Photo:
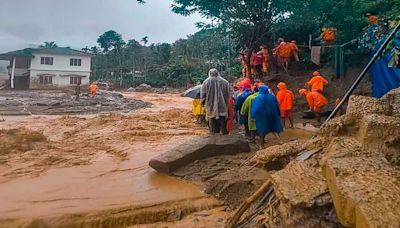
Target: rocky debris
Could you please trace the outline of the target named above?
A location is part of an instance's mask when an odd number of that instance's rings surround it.
[[[400,170],[391,166],[389,162],[382,156],[375,156],[371,157],[361,156],[359,157],[351,157],[335,158],[328,160],[324,170],[326,176],[330,194],[332,196],[335,207],[340,223],[347,227],[400,227],[400,209],[398,206],[400,202],[400,183],[399,179],[400,175]]]
[[[353,116],[361,117],[368,114],[380,114],[385,115],[390,114],[390,108],[386,100],[380,100],[372,97],[368,97],[356,96],[354,95],[350,97],[348,104],[347,110],[347,114]]]
[[[258,187],[262,185],[265,179],[269,178],[269,174],[263,169],[257,168],[249,169],[245,167],[238,167],[219,174],[211,179],[205,184],[204,191],[205,193],[213,195],[219,199],[223,200],[226,205],[231,209],[235,208],[240,205],[243,199],[251,195]]]
[[[126,90],[128,92],[135,92],[136,91],[135,88],[131,87]]]
[[[150,85],[143,83],[139,85],[140,86],[135,87],[135,91],[138,92],[143,92],[152,90],[152,87]]]
[[[310,148],[315,148],[317,144],[318,145],[320,144],[320,140],[318,138],[313,140],[313,139],[309,141],[301,140],[297,140],[287,143],[280,145],[272,146],[267,148],[263,150],[258,151],[252,160],[256,163],[259,164],[267,165],[279,159],[285,158],[287,157],[296,155]]]
[[[400,88],[398,88],[390,91],[381,99],[383,99],[388,101],[391,113],[392,116],[396,116],[399,117],[400,115]]]
[[[121,93],[103,90],[99,90],[93,99],[88,93],[82,93],[78,101],[72,91],[50,90],[45,90],[41,91],[37,90],[23,90],[19,91],[3,90],[0,93],[0,114],[6,115],[22,113],[41,114],[88,114],[101,112],[120,111],[127,111],[148,107],[152,104],[143,101],[125,98]]]
[[[246,140],[239,137],[235,135],[211,135],[213,136],[208,136],[191,140],[161,155],[154,158],[149,162],[149,166],[158,171],[164,173],[170,173],[179,168],[192,162],[209,157],[220,155],[243,153],[244,152],[250,152],[250,147]]]
[[[346,115],[331,120],[313,139],[303,143],[293,142],[259,151],[253,160],[264,166],[274,160],[292,156],[305,149],[310,150],[316,149],[322,146],[323,150],[313,155],[306,161],[293,160],[284,168],[271,176],[276,194],[281,202],[279,208],[269,208],[265,211],[272,210],[279,211],[278,216],[269,216],[270,220],[266,221],[264,216],[263,224],[269,224],[278,217],[285,226],[294,226],[299,223],[306,227],[322,226],[337,226],[339,222],[344,226],[353,227],[400,227],[400,209],[396,206],[400,204],[400,181],[400,169],[399,165],[400,155],[400,120],[397,109],[400,99],[398,89],[381,99],[358,96],[351,96]]]
[[[275,192],[277,196],[285,201],[289,202],[292,206],[297,207],[297,206],[304,207],[323,206],[331,202],[331,198],[328,191],[326,180],[322,174],[322,170],[318,168],[315,160],[311,160],[307,161],[296,161],[292,162],[284,169],[275,173],[271,177],[275,187]]]

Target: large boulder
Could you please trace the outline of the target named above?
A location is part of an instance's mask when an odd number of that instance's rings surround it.
[[[149,85],[144,83],[142,84],[141,84],[135,88],[135,91],[140,92],[148,91],[152,89],[153,88]]]
[[[170,173],[179,168],[192,162],[214,156],[223,155],[231,155],[243,152],[250,152],[250,147],[247,141],[239,136],[233,135],[212,135],[214,136],[209,136],[198,138],[193,139],[166,152],[150,160],[149,165],[151,167],[157,171],[163,173]]]

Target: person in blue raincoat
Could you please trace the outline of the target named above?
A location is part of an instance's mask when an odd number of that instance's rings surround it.
[[[243,92],[237,97],[235,104],[235,113],[239,114],[239,124],[240,124],[244,125],[245,133],[246,137],[250,138],[250,133],[248,123],[248,116],[246,115],[240,115],[240,112],[244,103],[247,98],[248,97],[252,94],[250,89],[243,88]]]
[[[277,100],[275,96],[269,93],[269,87],[264,85],[259,87],[259,95],[255,99],[252,106],[251,111],[251,117],[255,122],[258,133],[260,137],[260,146],[264,149],[265,141],[265,136],[270,133],[277,133],[279,138],[279,133],[283,132],[283,128],[281,124],[280,118],[280,114],[279,105]]]

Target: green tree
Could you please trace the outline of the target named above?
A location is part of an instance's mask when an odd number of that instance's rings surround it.
[[[91,51],[89,47],[87,46],[83,48],[80,50],[86,53],[89,53]]]
[[[98,54],[100,51],[98,47],[96,46],[94,46],[90,48],[91,53],[96,54]]]
[[[258,48],[260,44],[264,44],[270,42],[272,37],[271,30],[274,22],[285,16],[289,13],[291,8],[295,7],[303,1],[271,0],[222,0],[218,1],[208,0],[197,1],[187,0],[174,0],[172,7],[173,12],[186,16],[198,11],[202,16],[216,20],[217,25],[222,25],[229,33],[231,37],[235,39],[239,44],[241,48],[253,50]],[[250,56],[248,56],[247,61],[248,69],[250,69]]]
[[[105,52],[107,52],[113,48],[118,48],[122,47],[125,43],[120,34],[112,30],[111,30],[109,31],[108,31],[99,36],[99,37],[97,40],[97,42],[103,50]]]
[[[54,48],[58,47],[58,46],[55,41],[49,41],[51,42],[46,41],[41,45],[38,47],[43,48]]]

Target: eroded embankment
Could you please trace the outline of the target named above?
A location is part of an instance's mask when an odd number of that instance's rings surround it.
[[[320,226],[325,227],[334,227],[341,224],[347,227],[400,227],[400,210],[398,206],[400,202],[400,174],[399,161],[400,153],[399,149],[400,129],[400,89],[391,92],[381,100],[353,95],[350,99],[346,115],[334,119],[312,139],[304,143],[295,142],[258,151],[253,161],[260,165],[267,165],[273,161],[285,159],[305,151],[311,155],[307,158],[292,159],[286,167],[271,175],[274,193],[280,202],[270,206],[260,215],[254,219],[252,225],[279,226],[285,226],[292,227],[301,224],[308,227]]]

